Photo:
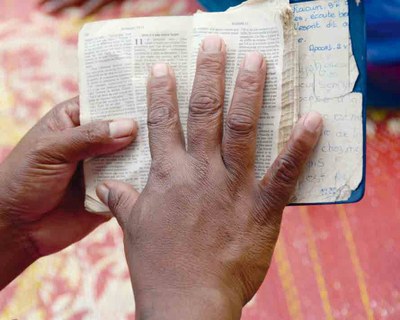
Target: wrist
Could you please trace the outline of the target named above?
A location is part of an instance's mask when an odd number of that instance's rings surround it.
[[[27,235],[18,227],[13,222],[9,213],[0,199],[0,271],[1,269],[0,278],[0,290],[6,286],[16,277],[38,258],[35,249],[29,240]]]
[[[146,290],[135,292],[136,312],[136,319],[141,320],[150,320],[154,319],[161,320],[180,319],[195,320],[199,319],[218,320],[238,320],[241,316],[242,305],[240,301],[231,297],[227,294],[215,289],[210,288],[170,289],[155,288],[155,289]]]

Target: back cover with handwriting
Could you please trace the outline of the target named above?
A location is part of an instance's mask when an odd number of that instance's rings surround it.
[[[310,110],[317,110],[325,117],[325,128],[319,145],[300,183],[300,192],[296,197],[294,204],[315,204],[348,203],[356,202],[362,199],[365,190],[366,118],[366,44],[364,9],[362,2],[358,0],[336,0],[298,1],[291,1],[294,14],[294,20],[299,48],[300,65],[299,84],[300,113],[304,113]]]

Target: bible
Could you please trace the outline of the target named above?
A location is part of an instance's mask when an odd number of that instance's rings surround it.
[[[112,120],[122,118],[135,118],[139,126],[138,136],[135,143],[118,153],[89,159],[84,162],[84,172],[86,191],[85,206],[88,211],[107,214],[108,210],[96,196],[95,187],[104,180],[122,180],[131,184],[140,191],[145,186],[151,163],[147,133],[147,115],[146,84],[149,71],[152,65],[159,62],[168,63],[176,73],[180,118],[185,133],[189,101],[195,70],[197,54],[202,40],[208,35],[219,35],[224,39],[227,49],[224,113],[229,109],[239,65],[247,52],[257,51],[263,54],[267,63],[267,75],[263,106],[258,126],[255,174],[261,178],[265,173],[289,138],[293,126],[300,115],[311,110],[319,111],[324,119],[324,128],[321,140],[307,166],[292,200],[292,204],[347,202],[363,181],[363,98],[361,93],[353,92],[359,73],[353,52],[349,26],[349,8],[346,0],[320,0],[290,4],[288,0],[249,0],[224,12],[209,13],[200,11],[191,16],[130,18],[95,22],[86,24],[79,34],[80,117],[81,125],[96,120]]]

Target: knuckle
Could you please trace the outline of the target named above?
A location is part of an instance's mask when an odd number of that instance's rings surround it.
[[[198,90],[192,94],[190,105],[190,115],[193,117],[202,117],[202,116],[218,114],[222,110],[223,100],[221,96],[213,89],[208,88],[205,85],[205,88],[201,90]]]
[[[263,92],[265,83],[264,81],[264,77],[259,73],[250,72],[244,70],[244,71],[240,72],[240,73],[237,79],[236,86],[237,88],[246,92],[253,95],[256,94],[260,94]]]
[[[164,125],[168,125],[178,120],[178,115],[175,104],[176,102],[175,86],[175,82],[169,77],[163,77],[159,78],[153,78],[149,83],[149,105],[148,120],[147,122],[149,127]]]
[[[130,209],[130,196],[123,193],[119,193],[112,190],[111,190],[109,195],[108,202],[109,207],[116,212],[123,211]]]
[[[150,172],[150,176],[152,180],[161,181],[163,181],[169,178],[172,170],[172,164],[167,161],[163,160],[153,160],[151,165]]]
[[[149,112],[148,119],[147,123],[149,128],[153,127],[157,127],[161,125],[170,125],[178,120],[178,115],[175,106],[170,101],[166,100],[157,99],[152,101],[152,103],[149,108]]]
[[[68,124],[67,121],[68,121],[67,114],[65,106],[64,107],[63,104],[59,105],[58,105],[52,109],[50,111],[47,115],[43,120],[44,125],[45,124],[46,128],[53,132],[61,131],[62,130],[66,128]]]
[[[225,67],[225,59],[223,54],[219,53],[209,53],[201,52],[198,59],[197,64],[197,75],[203,75],[208,77],[214,75],[221,75],[224,73]]]
[[[166,98],[170,97],[174,94],[176,87],[175,83],[171,77],[167,76],[165,77],[158,77],[156,78],[152,77],[149,81],[148,85],[148,89],[150,94],[150,96],[157,96],[161,95],[166,97]]]
[[[79,125],[79,101],[78,96],[69,100],[63,102],[55,106],[49,113],[50,117],[52,124],[51,122],[50,128],[55,131],[58,130],[62,130],[68,127],[75,126]]]
[[[227,126],[232,132],[243,135],[249,134],[256,130],[256,116],[253,110],[249,108],[244,106],[240,107],[241,106],[236,106],[234,110],[228,115],[227,122]]]
[[[277,161],[277,166],[275,174],[275,179],[279,181],[280,184],[288,185],[292,185],[297,179],[300,173],[297,157],[293,153],[289,153],[281,156]]]
[[[294,154],[299,159],[303,158],[308,155],[311,150],[312,150],[312,146],[307,136],[305,135],[298,135],[289,146],[289,148],[290,152]]]
[[[98,143],[102,141],[104,137],[104,126],[102,125],[90,125],[84,129],[82,133],[83,139],[88,144],[94,144]]]

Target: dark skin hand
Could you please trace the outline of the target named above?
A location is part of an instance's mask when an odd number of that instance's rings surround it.
[[[81,16],[84,17],[88,16],[97,12],[105,6],[111,3],[116,2],[123,2],[123,0],[39,0],[38,5],[44,10],[48,13],[52,14],[56,14],[64,9],[71,7],[80,7],[82,10]]]
[[[224,126],[223,121],[224,82],[226,49],[222,40],[215,36],[205,39],[199,53],[196,74],[189,109],[187,143],[183,137],[179,117],[174,73],[169,66],[162,64],[154,65],[148,84],[148,127],[152,163],[147,185],[140,195],[130,185],[115,181],[108,181],[98,186],[97,195],[109,208],[120,224],[124,233],[125,251],[135,295],[137,319],[240,319],[242,308],[254,295],[262,283],[269,268],[274,248],[278,237],[283,210],[291,198],[302,170],[318,141],[322,127],[322,118],[315,111],[301,118],[293,130],[290,140],[261,181],[255,178],[254,167],[257,127],[262,102],[266,71],[266,63],[259,53],[247,54],[239,72],[234,95]]]
[[[81,239],[102,223],[109,219],[86,212],[83,205],[84,193],[82,182],[82,172],[79,168],[80,161],[93,156],[115,152],[129,145],[136,137],[137,127],[133,120],[107,121],[95,122],[81,126],[79,124],[79,102],[77,97],[55,107],[29,131],[0,166],[0,290],[4,287],[28,266],[38,258],[58,251]]]

